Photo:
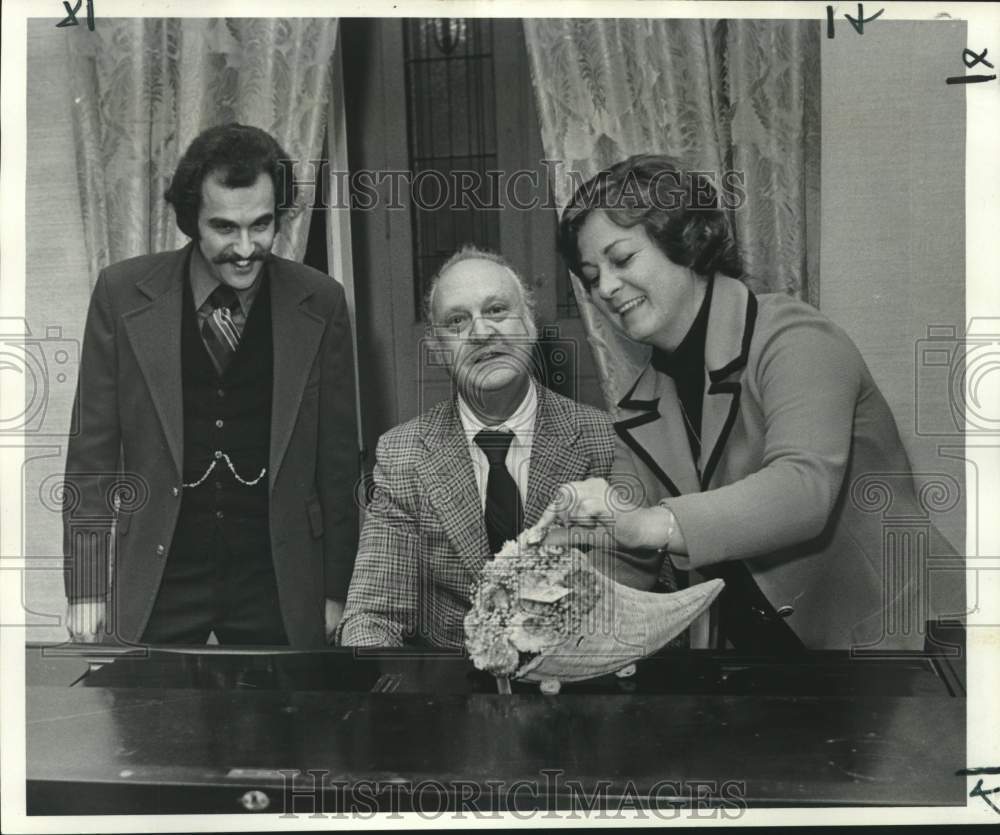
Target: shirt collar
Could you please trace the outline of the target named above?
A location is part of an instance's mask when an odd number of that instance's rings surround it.
[[[191,254],[189,265],[189,275],[195,310],[199,310],[208,299],[211,294],[221,283],[209,270],[196,245]],[[249,316],[249,311],[261,285],[261,278],[266,267],[265,263],[252,286],[245,289],[234,289],[245,317]]]
[[[524,446],[530,445],[536,417],[538,400],[534,382],[529,378],[528,390],[520,404],[510,417],[498,425],[487,425],[479,419],[459,394],[457,398],[459,415],[468,440],[470,444],[474,443],[475,436],[483,429],[499,429],[504,428],[513,432],[519,445]]]

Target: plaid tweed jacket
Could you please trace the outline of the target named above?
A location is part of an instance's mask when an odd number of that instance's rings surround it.
[[[348,646],[389,647],[412,643],[447,648],[464,647],[463,618],[470,606],[470,586],[491,556],[468,444],[454,400],[448,400],[384,434],[378,442],[374,475],[375,486],[367,511],[343,618],[337,632],[338,643]],[[536,383],[538,402],[525,505],[526,524],[534,524],[562,484],[590,477],[609,477],[616,447],[610,415],[561,397]]]

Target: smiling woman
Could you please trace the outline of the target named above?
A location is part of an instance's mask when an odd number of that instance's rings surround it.
[[[616,318],[631,339],[647,342],[666,351],[675,350],[690,327],[705,295],[707,282],[690,268],[674,263],[657,246],[641,226],[621,227],[602,210],[588,216],[579,233],[580,273],[593,298],[608,316]]]
[[[539,524],[555,521],[607,528],[623,547],[659,549],[665,556],[660,575],[670,581],[676,568],[692,571],[692,579],[722,577],[727,587],[721,598],[721,637],[737,648],[766,653],[853,647],[883,650],[920,649],[925,636],[923,616],[964,611],[958,591],[947,600],[928,600],[918,553],[903,548],[884,553],[881,518],[853,498],[856,485],[893,474],[893,511],[920,513],[909,462],[890,410],[850,337],[811,306],[781,294],[754,294],[740,280],[740,261],[723,204],[703,177],[672,158],[646,155],[622,161],[580,187],[562,215],[558,248],[601,311],[632,339],[654,347],[651,361],[620,402],[619,442],[612,482],[628,477],[632,486],[626,500],[602,478],[566,485]],[[951,545],[934,538],[929,552],[953,556]]]

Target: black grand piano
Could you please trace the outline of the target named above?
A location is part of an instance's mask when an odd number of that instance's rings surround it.
[[[269,813],[329,816],[394,812],[490,814],[505,810],[650,809],[663,819],[693,809],[702,817],[736,818],[744,807],[965,805],[965,676],[960,647],[883,657],[857,657],[845,652],[812,652],[794,660],[705,651],[663,651],[638,663],[632,676],[612,675],[564,687],[557,695],[542,694],[537,686],[514,683],[507,694],[461,655],[418,651],[285,651],[202,647],[162,649],[29,645],[26,650],[27,814]]]

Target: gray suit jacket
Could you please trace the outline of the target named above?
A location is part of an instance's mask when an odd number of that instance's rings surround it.
[[[920,649],[924,641],[923,620],[938,614],[956,614],[964,611],[964,574],[951,546],[936,532],[914,486],[910,464],[889,408],[854,344],[842,330],[809,305],[780,294],[754,296],[742,283],[720,276],[716,280],[708,322],[700,461],[693,462],[673,381],[649,366],[620,404],[622,419],[614,425],[620,437],[615,472],[634,472],[642,482],[647,505],[662,501],[673,510],[691,555],[679,565],[692,568],[744,557],[755,580],[774,607],[788,613],[788,622],[808,648]],[[929,558],[954,560],[955,571],[930,578]],[[913,522],[908,529],[896,523],[905,519]]]
[[[387,432],[378,442],[373,491],[362,531],[355,569],[338,635],[341,644],[357,646],[398,646],[410,642],[448,648],[463,647],[463,618],[470,605],[470,587],[490,556],[481,503],[466,438],[454,400],[438,404],[424,414]],[[538,407],[531,455],[525,512],[526,524],[534,524],[563,483],[590,477],[608,477],[614,456],[614,438],[609,415],[576,403],[538,386]]]
[[[181,250],[126,260],[106,268],[97,279],[88,312],[77,390],[79,425],[72,430],[68,446],[64,518],[67,597],[71,600],[103,598],[109,591],[108,549],[112,519],[117,518],[116,556],[111,584],[111,612],[119,641],[134,642],[141,637],[155,601],[181,504],[183,452],[181,341],[181,305],[191,244]],[[270,543],[286,632],[292,646],[324,646],[324,596],[344,600],[351,572],[356,539],[354,492],[358,474],[352,340],[343,290],[335,280],[313,269],[272,255],[266,262],[270,278],[273,342],[273,375],[271,437],[268,468]]]

